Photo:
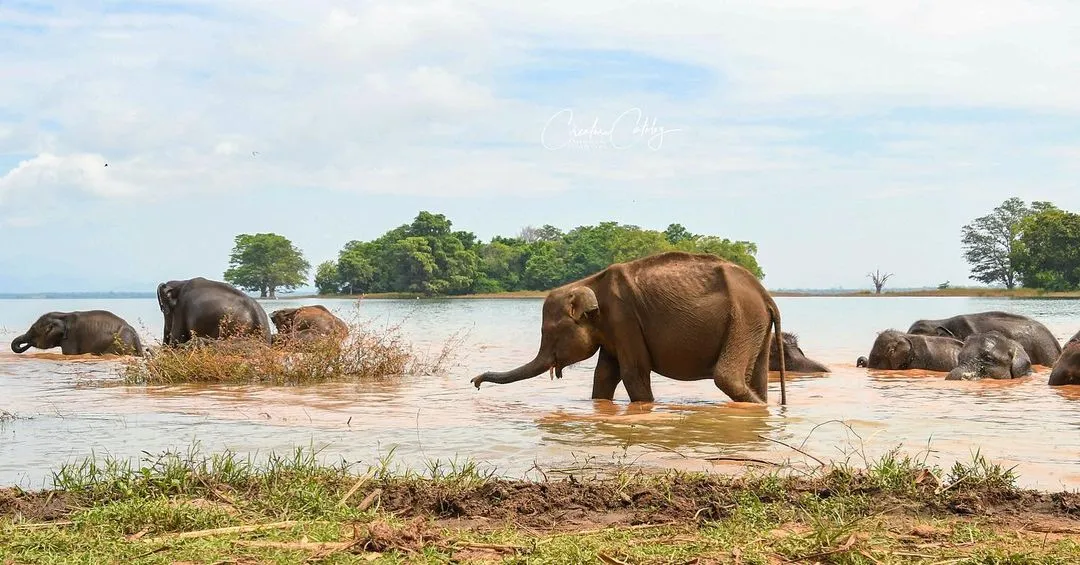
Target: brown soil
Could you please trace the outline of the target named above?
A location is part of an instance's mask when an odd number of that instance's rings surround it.
[[[69,503],[69,497],[61,492],[47,491],[27,492],[17,488],[0,488],[0,518],[17,517],[30,521],[39,522],[58,520],[67,516],[71,513],[72,509]]]

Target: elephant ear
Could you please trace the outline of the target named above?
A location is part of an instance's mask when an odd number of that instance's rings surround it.
[[[1014,349],[1012,354],[1011,367],[1011,376],[1014,378],[1019,378],[1029,375],[1032,371],[1030,359],[1023,350]]]
[[[157,290],[159,305],[163,311],[167,308],[173,309],[177,306],[178,300],[176,288],[168,283],[160,283]]]
[[[570,317],[576,321],[581,319],[585,314],[599,310],[597,298],[593,290],[586,286],[580,286],[572,289],[568,297],[567,310]]]

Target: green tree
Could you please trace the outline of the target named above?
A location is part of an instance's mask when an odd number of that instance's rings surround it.
[[[1031,213],[1020,222],[1018,244],[1014,247],[1013,260],[1019,271],[1020,279],[1026,287],[1055,291],[1068,291],[1080,288],[1080,215],[1060,209],[1047,202],[1038,202],[1033,204]]]
[[[299,250],[285,237],[272,233],[236,235],[235,244],[230,257],[230,267],[224,274],[224,280],[246,290],[260,292],[260,297],[275,299],[277,288],[292,289],[305,284],[311,266]]]
[[[668,226],[664,232],[664,236],[669,243],[673,245],[677,245],[684,241],[696,239],[698,237],[691,233],[683,226],[681,224],[673,223]]]
[[[339,253],[336,270],[341,291],[351,294],[370,292],[376,280],[376,273],[373,261],[374,244],[354,240],[347,243]]]
[[[341,291],[341,281],[337,264],[333,261],[324,261],[317,266],[314,281],[317,291],[319,295],[335,294]]]
[[[962,244],[965,259],[971,266],[971,274],[969,278],[989,284],[1000,283],[1012,290],[1016,285],[1018,270],[1015,261],[1020,222],[1033,212],[1021,199],[1014,197],[1006,200],[987,215],[979,217],[962,228]]]

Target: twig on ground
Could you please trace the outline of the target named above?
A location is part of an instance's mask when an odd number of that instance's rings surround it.
[[[226,527],[220,528],[167,534],[153,538],[147,541],[154,541],[162,539],[189,539],[237,533],[246,533],[264,530],[287,528],[301,523],[297,521],[284,521],[274,523],[250,525]]]

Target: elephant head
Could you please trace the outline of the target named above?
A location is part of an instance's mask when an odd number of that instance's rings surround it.
[[[177,306],[179,299],[179,287],[182,281],[169,281],[158,284],[157,291],[157,296],[160,309],[164,317],[163,344],[167,344],[170,336],[173,318],[173,314]]]
[[[880,333],[876,339],[867,360],[867,367],[894,370],[901,370],[910,368],[911,363],[914,353],[914,349],[909,338],[899,331],[893,330],[887,330]]]
[[[293,320],[300,308],[285,308],[274,311],[270,316],[271,321],[272,321],[279,333],[283,332],[287,332],[293,327]]]
[[[986,378],[999,379],[1009,379],[1023,377],[1032,373],[1030,358],[1020,344],[996,331],[985,332],[987,333],[973,334],[966,339],[958,355],[958,365],[947,375],[946,380],[977,380]]]
[[[12,351],[20,354],[32,347],[40,349],[49,349],[59,346],[66,336],[68,315],[60,312],[49,312],[39,317],[27,332],[13,339],[11,346]]]
[[[859,356],[856,362],[856,367],[868,367],[868,361],[867,357],[863,356]]]
[[[483,382],[505,384],[535,377],[546,371],[552,371],[557,378],[561,378],[563,368],[588,359],[596,353],[600,346],[600,334],[594,323],[602,313],[595,292],[588,286],[581,285],[570,288],[557,289],[551,292],[545,300],[542,313],[541,342],[534,360],[508,372],[487,372],[471,380],[478,389]]]

